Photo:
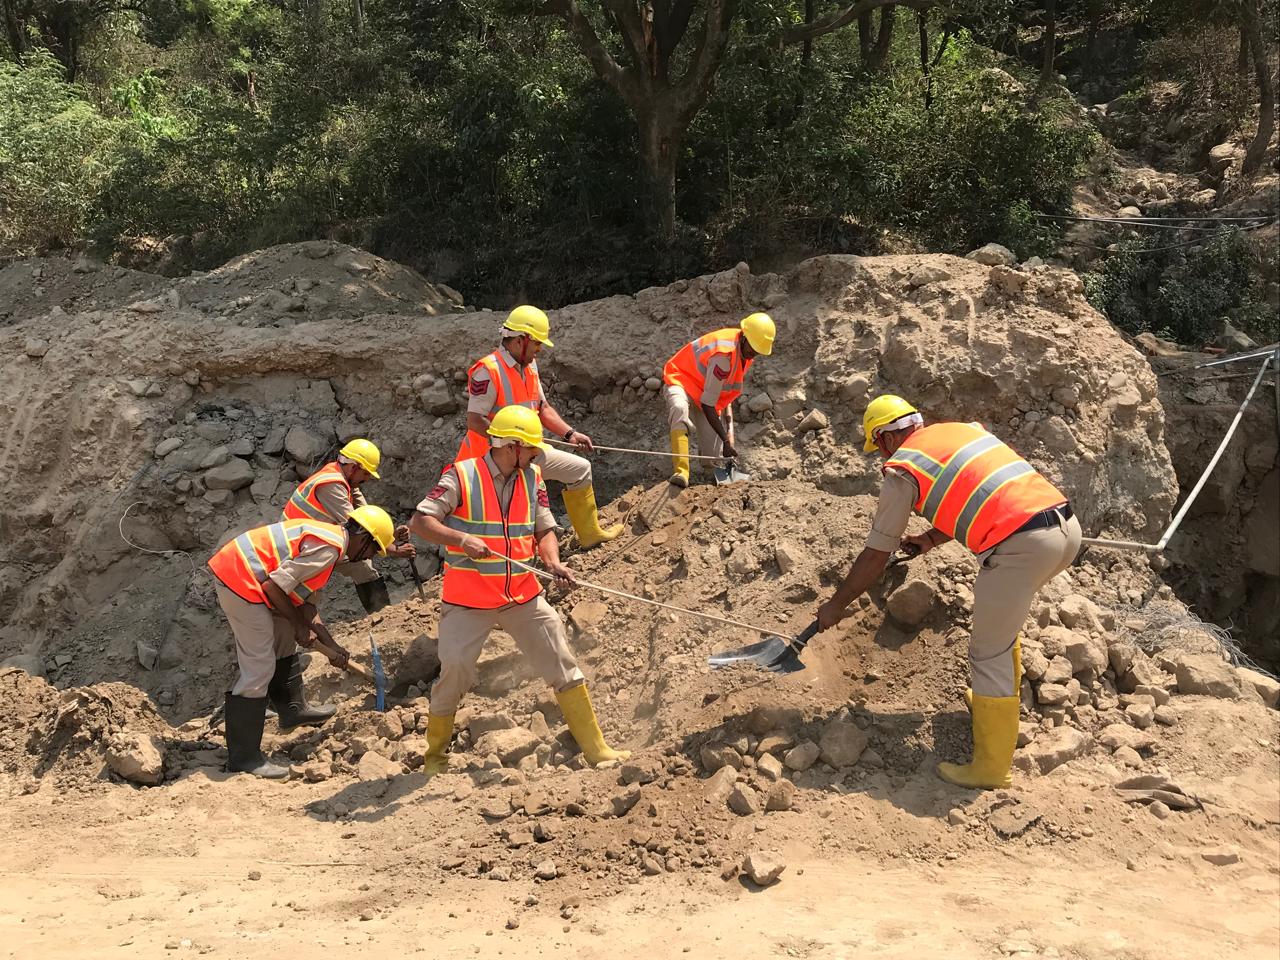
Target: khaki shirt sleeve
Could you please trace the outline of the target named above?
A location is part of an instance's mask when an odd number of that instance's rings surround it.
[[[918,495],[918,489],[913,479],[900,471],[890,468],[886,472],[871,530],[866,541],[866,547],[883,552],[892,553],[897,551],[906,528]]]
[[[554,516],[549,506],[549,495],[544,481],[540,480],[537,493],[537,506],[535,512],[534,524],[535,534],[539,534],[557,526]]]
[[[358,487],[352,491],[353,509],[356,508],[368,505],[368,502],[363,493]]]
[[[339,525],[345,524],[353,508],[352,502],[341,484],[335,482],[322,484],[315,491],[315,497],[322,510],[328,515],[331,521]]]
[[[437,483],[416,507],[416,511],[442,521],[456,510],[460,503],[460,487],[456,472],[451,469],[445,472]]]
[[[341,559],[342,553],[338,548],[325,544],[318,544],[300,552],[298,556],[283,563],[268,576],[286,593],[292,593],[300,583],[335,565]]]
[[[467,413],[475,413],[486,417],[492,410],[496,402],[497,393],[489,372],[485,367],[481,366],[470,376],[468,383],[468,398]]]

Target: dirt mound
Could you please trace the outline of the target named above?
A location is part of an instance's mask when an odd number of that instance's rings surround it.
[[[0,669],[0,769],[15,782],[38,790],[40,781],[49,779],[61,789],[78,789],[121,773],[136,782],[161,782],[164,741],[162,736],[173,732],[145,694],[134,686],[111,682],[61,690],[19,668]],[[144,751],[154,751],[153,769],[145,772],[139,758]]]
[[[242,325],[288,327],[307,320],[353,318],[375,313],[435,315],[461,311],[462,296],[446,286],[431,284],[413,269],[334,241],[318,240],[277,246],[242,255],[213,270],[180,281],[173,285],[178,301],[202,311],[234,316]]]
[[[156,275],[102,264],[85,257],[74,259],[50,257],[17,261],[0,268],[0,326],[41,316],[56,330],[67,322],[67,314],[117,309],[141,297],[150,297],[167,289],[172,282]]]

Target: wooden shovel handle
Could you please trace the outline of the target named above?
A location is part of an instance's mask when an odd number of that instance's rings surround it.
[[[372,672],[367,668],[348,658],[346,670],[372,682],[374,678]],[[312,633],[312,648],[327,656],[337,653],[317,636]]]

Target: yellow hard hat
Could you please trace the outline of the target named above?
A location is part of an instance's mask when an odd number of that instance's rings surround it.
[[[549,319],[544,311],[536,307],[528,305],[521,305],[511,311],[504,324],[504,329],[526,334],[547,347],[552,347],[553,343],[549,338]]]
[[[758,312],[747,316],[740,323],[740,327],[752,349],[758,354],[764,356],[770,355],[776,334],[775,324],[769,314]]]
[[[386,555],[387,548],[394,542],[394,524],[391,518],[383,508],[373,505],[366,505],[355,508],[349,515],[349,519],[354,520],[370,533],[377,542],[382,555]]]
[[[487,432],[490,437],[515,439],[524,446],[546,449],[546,445],[543,441],[542,425],[537,413],[530,408],[517,405],[511,405],[501,408],[489,424]]]
[[[339,454],[355,462],[374,478],[379,479],[378,467],[380,463],[380,452],[377,446],[367,439],[358,438],[350,441],[340,449]]]
[[[878,448],[872,435],[880,428],[910,414],[919,412],[912,405],[902,398],[894,395],[881,395],[870,401],[864,413],[864,428],[865,438],[864,451],[870,452]]]

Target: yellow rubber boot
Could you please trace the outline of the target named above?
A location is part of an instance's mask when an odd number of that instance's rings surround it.
[[[557,699],[570,731],[581,749],[586,760],[592,765],[611,760],[625,760],[630,756],[630,752],[613,750],[606,744],[588,695],[586,684],[582,683],[557,693]]]
[[[1020,702],[1019,697],[994,698],[974,695],[972,699],[972,723],[974,746],[973,760],[968,764],[960,765],[943,762],[937,765],[937,774],[941,779],[961,787],[980,789],[1004,788],[1011,786],[1011,764],[1017,741]]]
[[[427,729],[427,749],[424,760],[423,772],[428,776],[447,772],[449,763],[447,751],[454,729],[455,714],[443,715],[429,714]]]
[[[1021,681],[1023,676],[1021,659],[1020,638],[1015,640],[1012,650],[1013,666],[1013,688],[1015,696],[1021,697]],[[966,688],[964,697],[967,709],[972,713],[973,705],[973,692],[971,688]]]
[[[579,490],[564,489],[563,496],[571,523],[577,535],[581,548],[586,549],[617,538],[623,531],[623,526],[619,523],[604,529],[600,526],[596,501],[593,486],[588,486]]]
[[[672,453],[673,473],[669,479],[670,483],[678,487],[683,488],[688,487],[690,476],[689,445],[688,430],[671,430],[670,435],[670,444]]]

